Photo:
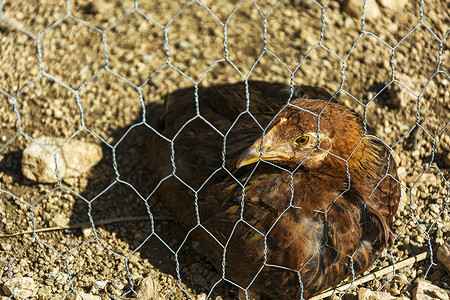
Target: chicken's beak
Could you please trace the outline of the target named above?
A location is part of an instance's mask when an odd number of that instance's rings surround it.
[[[257,146],[256,142],[244,152],[241,154],[236,164],[236,168],[238,169],[244,166],[249,165],[255,163],[259,161],[260,153],[260,147],[261,139],[258,139],[257,142],[259,141],[259,142]]]
[[[273,140],[269,137],[265,136],[264,143],[261,148],[261,138],[257,139],[252,146],[251,146],[244,152],[240,156],[236,164],[236,168],[238,169],[244,166],[252,164],[258,162],[261,156],[261,160],[270,161],[284,159],[289,157],[281,153],[277,153],[272,144]]]

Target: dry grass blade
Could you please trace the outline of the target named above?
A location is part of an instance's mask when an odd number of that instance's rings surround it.
[[[91,223],[87,222],[81,223],[72,224],[64,226],[60,226],[45,228],[39,228],[41,229],[23,231],[11,234],[0,234],[0,238],[6,238],[13,237],[26,234],[63,230],[70,229],[75,229],[91,227]],[[123,222],[136,222],[149,220],[149,216],[139,216],[135,217],[128,217],[109,219],[101,220],[93,222],[96,226],[116,223]],[[174,219],[172,217],[160,216],[152,218],[155,220],[167,220],[169,221]]]
[[[323,299],[332,295],[336,293],[344,292],[353,286],[357,286],[380,277],[394,272],[394,269],[400,269],[414,264],[427,258],[429,254],[428,252],[424,252],[417,255],[396,263],[395,266],[393,265],[386,267],[378,271],[371,273],[356,280],[352,282],[338,287],[320,294],[310,299],[311,300],[316,300]]]

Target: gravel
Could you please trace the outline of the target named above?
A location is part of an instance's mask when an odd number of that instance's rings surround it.
[[[380,258],[371,272],[426,251],[433,251],[433,257],[396,271],[396,276],[386,275],[364,284],[365,288],[386,292],[396,297],[409,297],[417,279],[424,278],[442,289],[450,290],[450,277],[436,259],[436,250],[450,237],[449,198],[450,107],[449,72],[450,60],[449,3],[424,0],[424,16],[421,24],[419,2],[410,1],[399,11],[380,6],[380,15],[364,23],[367,34],[361,35],[361,16],[350,17],[342,9],[343,2],[331,0],[323,10],[312,1],[282,0],[272,9],[271,1],[244,1],[236,7],[236,1],[203,1],[183,8],[182,1],[144,1],[134,10],[134,1],[101,1],[79,0],[70,1],[71,18],[64,2],[54,0],[36,1],[3,0],[0,22],[0,285],[30,278],[37,292],[35,299],[76,299],[81,294],[96,299],[136,299],[137,284],[151,278],[158,299],[237,299],[238,288],[227,283],[205,258],[195,241],[185,235],[158,201],[150,196],[155,186],[145,163],[145,138],[155,133],[143,124],[144,118],[150,123],[158,117],[157,105],[161,104],[166,94],[200,81],[200,85],[239,81],[245,78],[289,83],[293,75],[294,84],[318,85],[337,93],[340,100],[364,116],[379,137],[393,149],[393,156],[399,165],[403,196],[394,226],[395,241],[392,250]],[[79,177],[63,179],[62,183],[46,184],[32,182],[23,176],[20,169],[22,153],[31,140],[44,136],[66,139],[72,138],[102,146],[103,158],[97,165]],[[59,226],[59,230],[32,231]],[[357,290],[353,287],[346,294],[355,295]],[[321,36],[322,19],[326,27]],[[6,296],[3,287],[0,296]]]

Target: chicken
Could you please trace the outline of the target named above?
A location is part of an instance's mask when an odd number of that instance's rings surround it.
[[[395,163],[387,146],[365,128],[361,118],[353,111],[334,100],[324,89],[306,86],[291,87],[282,84],[250,81],[246,83],[228,84],[198,89],[198,98],[194,88],[180,90],[166,97],[165,112],[155,127],[164,137],[154,137],[148,143],[150,163],[157,187],[156,196],[171,212],[182,228],[197,241],[223,278],[245,290],[269,299],[293,299],[308,298],[336,285],[347,277],[359,274],[369,268],[382,249],[391,246],[392,240],[391,228],[398,205],[400,192]]]

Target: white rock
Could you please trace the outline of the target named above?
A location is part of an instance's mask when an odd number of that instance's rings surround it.
[[[92,289],[92,290],[97,292],[98,291],[104,290],[105,289],[108,282],[109,281],[96,281],[93,286]]]
[[[405,7],[408,2],[408,0],[378,0],[378,1],[381,6],[395,10],[399,10]]]
[[[3,288],[3,292],[8,296],[12,295],[13,291],[15,296],[19,296],[25,298],[33,297],[33,296],[37,294],[38,290],[38,288],[37,284],[35,284],[33,279],[29,277],[22,277],[20,278],[14,278],[12,281],[14,289],[11,286],[11,282],[8,280],[4,283]]]
[[[413,295],[412,300],[430,300],[434,299],[443,300],[449,300],[449,297],[447,293],[442,289],[437,286],[436,286],[425,280],[421,279],[419,279],[416,286],[413,290]]]
[[[439,262],[443,264],[448,271],[450,271],[450,238],[448,239],[447,239],[445,243],[438,248],[437,254],[437,258]]]
[[[362,0],[344,0],[343,7],[344,11],[351,16],[355,18],[359,18],[362,14],[364,1]],[[366,4],[366,8],[365,15],[366,20],[373,20],[379,17],[381,13],[377,3],[375,0],[367,0]]]
[[[400,180],[400,181],[404,180],[405,177],[406,179],[407,173],[406,168],[402,166],[401,166],[397,168],[397,173]]]
[[[33,142],[24,150],[22,160],[22,172],[24,176],[31,180],[43,183],[48,183],[57,182],[55,162],[55,152],[58,166],[58,171],[60,178],[78,177],[89,170],[93,166],[101,160],[102,156],[102,151],[101,147],[95,144],[80,141],[72,139],[65,144],[64,143],[66,140],[62,138],[40,137],[35,140],[46,149]],[[64,144],[60,150],[57,149]]]

